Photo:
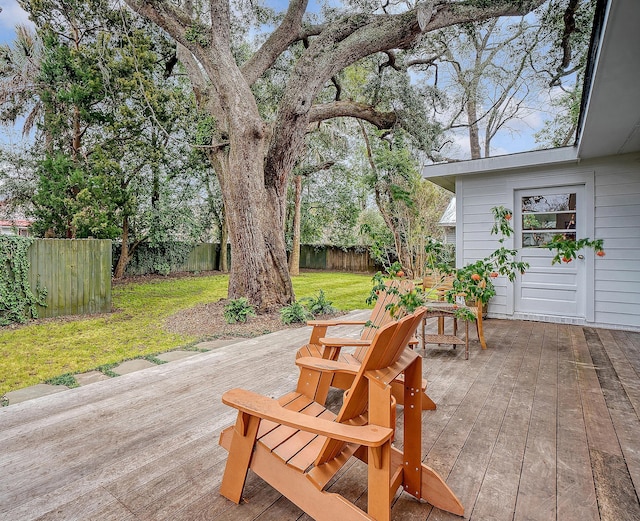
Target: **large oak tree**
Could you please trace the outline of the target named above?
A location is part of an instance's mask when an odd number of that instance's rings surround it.
[[[179,57],[188,72],[201,109],[207,110],[215,120],[215,128],[207,151],[220,182],[232,249],[229,298],[246,296],[261,310],[273,309],[291,302],[294,297],[288,269],[283,229],[288,179],[304,146],[306,133],[310,124],[336,117],[351,116],[369,121],[380,128],[389,128],[396,124],[395,114],[379,114],[371,107],[346,100],[318,103],[318,95],[340,70],[372,54],[388,50],[410,48],[427,32],[460,23],[478,21],[505,15],[522,15],[542,4],[544,0],[432,0],[418,3],[412,8],[399,13],[400,6],[385,4],[391,12],[387,13],[381,4],[366,2],[360,4],[348,3],[318,26],[306,23],[307,0],[293,0],[273,31],[248,59],[238,62],[232,43],[232,23],[235,16],[234,7],[230,1],[211,0],[205,12],[196,12],[190,0],[180,3],[164,0],[125,0],[130,7],[168,32],[179,44]],[[290,69],[274,120],[267,121],[261,116],[252,87],[279,59],[301,40],[306,44],[290,55],[295,61]]]

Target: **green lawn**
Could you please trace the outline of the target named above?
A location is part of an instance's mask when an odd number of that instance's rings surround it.
[[[146,283],[120,285],[113,288],[113,313],[95,318],[53,320],[40,324],[0,330],[0,397],[7,392],[45,381],[63,374],[84,372],[102,366],[150,354],[155,354],[190,345],[198,341],[197,337],[169,333],[162,327],[166,318],[180,310],[226,297],[228,276],[219,275],[207,277],[193,277]],[[297,299],[316,295],[321,288],[335,307],[345,311],[367,307],[365,300],[372,286],[370,275],[364,275],[329,272],[304,273],[292,280]]]

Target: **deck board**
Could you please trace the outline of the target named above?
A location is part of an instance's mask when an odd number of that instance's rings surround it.
[[[515,521],[531,519],[540,516],[550,519],[555,516],[557,508],[556,502],[557,496],[556,484],[557,438],[558,365],[558,325],[549,324],[544,327],[543,342],[535,386],[534,395],[516,504]]]
[[[495,320],[484,321],[488,350],[481,350],[472,331],[468,362],[460,348],[429,346],[422,353],[429,394],[439,409],[423,413],[423,460],[441,473],[466,506],[466,519],[588,521],[640,518],[638,495],[640,481],[640,334],[557,324]],[[223,391],[239,386],[277,398],[294,388],[296,380],[295,351],[308,340],[310,327],[279,332],[124,376],[0,409],[0,521],[67,520],[161,521],[232,520],[236,521],[309,520],[307,516],[250,472],[243,495],[247,499],[237,506],[217,494],[227,454],[216,444],[221,429],[234,421],[235,413],[220,402]],[[346,465],[328,486],[363,507],[367,504],[366,469],[361,462]],[[397,496],[392,510],[394,519],[429,521],[459,519],[403,494]],[[336,328],[336,335],[350,334]],[[395,442],[402,445],[401,432]],[[339,399],[337,391],[329,397]]]
[[[578,380],[578,370],[574,357],[569,328],[565,327],[559,331],[558,356],[558,393],[556,466],[557,470],[556,481],[557,485],[557,519],[569,521],[596,521],[600,519],[598,509],[587,441],[587,437]]]

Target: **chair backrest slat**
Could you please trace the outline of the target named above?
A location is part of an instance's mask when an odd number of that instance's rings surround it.
[[[453,282],[456,276],[450,275],[442,275],[436,272],[433,272],[424,276],[422,281],[424,293],[430,293],[437,298],[436,299],[441,301],[445,300],[445,294],[453,288]]]
[[[401,316],[393,317],[388,307],[398,303],[400,295],[410,292],[414,287],[413,281],[394,279],[386,283],[387,288],[393,288],[393,291],[385,290],[381,291],[370,316],[369,322],[373,325],[364,327],[361,339],[366,340],[373,339],[378,329],[383,326],[396,319],[401,318]]]
[[[392,316],[391,311],[387,309],[389,305],[393,305],[398,303],[401,295],[408,293],[414,289],[414,285],[412,281],[408,280],[399,280],[395,279],[387,282],[385,286],[397,289],[397,291],[382,291],[379,296],[369,321],[373,325],[364,327],[361,337],[364,340],[371,340],[380,328],[393,321],[402,318],[404,314],[402,309],[397,309],[395,316]],[[366,354],[368,347],[360,347],[355,350],[353,357],[362,362]]]

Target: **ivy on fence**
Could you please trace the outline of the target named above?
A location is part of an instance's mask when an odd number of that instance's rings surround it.
[[[37,305],[46,306],[45,300],[47,293],[47,289],[37,284],[35,295],[32,291],[29,282],[29,274],[30,264],[28,250],[34,239],[15,236],[0,236],[0,327],[12,323],[24,323],[31,318],[38,318]]]

